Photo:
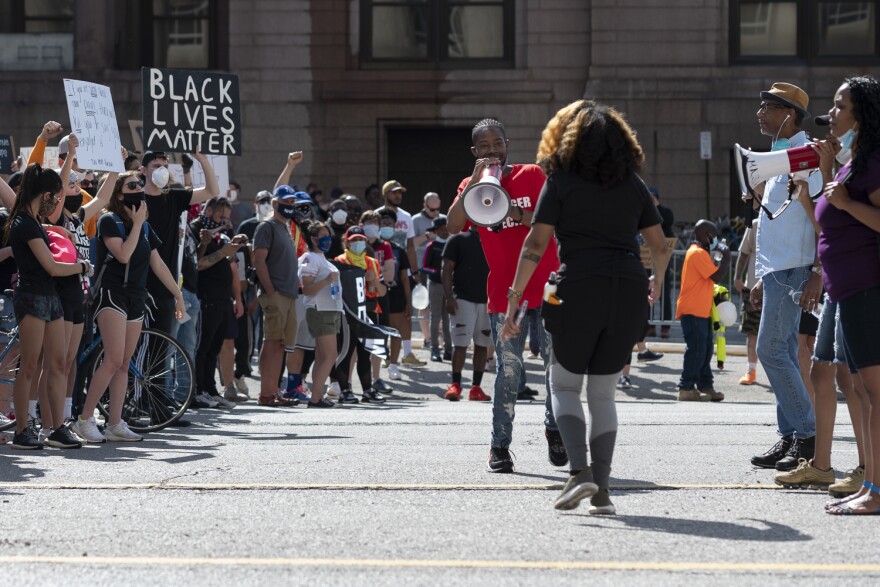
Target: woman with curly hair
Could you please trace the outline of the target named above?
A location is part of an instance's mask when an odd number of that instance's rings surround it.
[[[851,148],[852,160],[841,168],[833,181],[826,185],[824,195],[816,204],[815,217],[822,228],[818,244],[818,254],[823,270],[823,284],[829,299],[838,304],[847,352],[868,392],[867,427],[863,430],[865,450],[865,480],[859,492],[830,504],[827,511],[833,514],[853,515],[880,514],[880,386],[880,346],[875,342],[880,325],[880,253],[877,235],[880,230],[880,81],[870,76],[849,77],[838,89],[829,115],[831,132],[839,139],[842,149]]]
[[[521,252],[513,288],[519,290],[527,283],[554,233],[561,261],[556,296],[545,296],[541,311],[545,328],[553,337],[549,380],[554,412],[571,464],[571,474],[554,506],[559,510],[575,509],[583,499],[591,498],[590,514],[615,514],[608,490],[617,425],[614,397],[616,382],[644,328],[653,298],[640,257],[636,237],[641,233],[652,254],[655,291],[660,292],[669,256],[661,227],[661,219],[647,188],[637,173],[645,158],[633,131],[614,108],[581,99],[560,110],[544,129],[536,160],[548,176],[537,205],[531,230]],[[587,428],[580,397],[585,375],[591,425],[589,446],[593,464],[588,463]],[[520,331],[514,319],[518,304],[510,303],[503,334],[510,337]]]

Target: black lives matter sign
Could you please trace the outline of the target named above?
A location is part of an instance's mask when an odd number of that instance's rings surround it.
[[[143,96],[143,135],[146,150],[185,153],[194,152],[198,146],[204,154],[235,156],[242,154],[239,89],[238,76],[200,71],[176,70],[153,68],[142,68]]]

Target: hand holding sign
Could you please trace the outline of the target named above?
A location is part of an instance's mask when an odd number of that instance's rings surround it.
[[[65,79],[64,84],[72,130],[76,133],[80,141],[77,163],[81,168],[120,172],[124,171],[124,163],[118,157],[121,147],[121,143],[110,89],[105,86],[77,80]]]

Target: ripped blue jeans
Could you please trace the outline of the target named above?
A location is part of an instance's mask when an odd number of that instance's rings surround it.
[[[490,322],[492,339],[495,346],[496,368],[496,375],[493,398],[493,423],[491,441],[491,447],[508,448],[512,440],[512,433],[517,395],[524,388],[525,372],[522,358],[530,328],[522,328],[518,336],[505,341],[499,340],[506,314],[500,313],[490,314]],[[532,318],[534,313],[536,327],[533,332],[539,342],[541,355],[545,366],[545,390],[549,390],[548,371],[551,342],[550,337],[544,329],[543,321],[540,317],[540,309],[529,309],[524,324]],[[558,430],[552,408],[551,393],[546,393],[544,426],[553,431]]]

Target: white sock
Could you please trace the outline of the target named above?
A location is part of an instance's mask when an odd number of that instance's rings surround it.
[[[757,364],[756,362],[749,362],[748,365],[749,370],[754,371],[756,370]]]
[[[72,398],[65,398],[64,409],[64,414],[63,416],[65,420],[71,418],[72,414]]]
[[[412,345],[411,340],[403,340],[402,343],[403,354],[405,358],[406,357],[409,356],[412,352]]]
[[[28,415],[29,413],[30,418],[37,419],[37,400],[29,400]]]

